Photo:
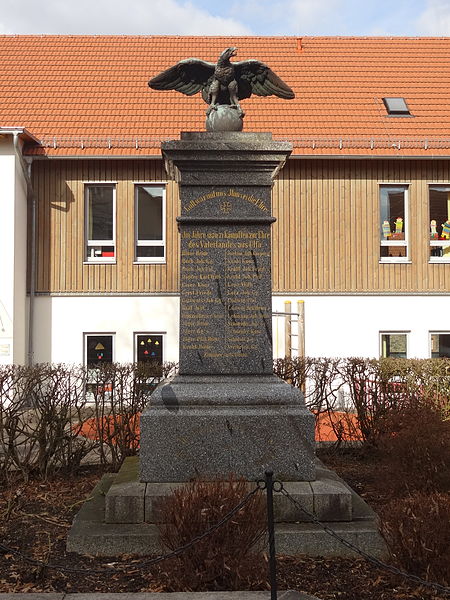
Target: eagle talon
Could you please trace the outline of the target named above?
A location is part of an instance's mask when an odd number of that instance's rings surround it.
[[[218,105],[210,105],[206,112],[207,117],[208,116],[210,115],[212,111],[217,111],[218,109]]]

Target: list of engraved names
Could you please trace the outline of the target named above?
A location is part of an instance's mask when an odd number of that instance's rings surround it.
[[[270,277],[270,227],[237,227],[222,225],[204,230],[193,227],[184,228],[182,232],[181,315],[183,334],[181,338],[181,352],[192,352],[206,359],[223,358],[250,358],[256,346],[264,342],[264,336],[270,335],[270,286],[266,284]]]

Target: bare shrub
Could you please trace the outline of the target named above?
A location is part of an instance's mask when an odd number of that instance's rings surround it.
[[[13,366],[3,371],[0,381],[0,452],[3,456],[3,464],[5,473],[12,469],[20,470],[26,479],[33,473],[45,478],[52,473],[61,469],[72,472],[78,468],[82,460],[96,446],[96,442],[79,435],[80,431],[80,424],[85,416],[86,405],[82,373],[79,368],[60,365],[41,364],[30,368]]]
[[[260,542],[266,530],[265,504],[262,496],[258,491],[244,507],[218,529],[192,547],[168,562],[167,586],[172,590],[198,591],[219,590],[237,590],[257,588],[266,582],[267,565],[261,551]],[[196,480],[178,488],[160,506],[160,522],[159,526],[161,542],[170,550],[174,550],[189,542],[218,522],[240,502],[249,491],[248,486],[244,479],[239,479],[230,476],[227,481],[210,481]]]
[[[91,397],[93,401],[94,417],[91,422],[94,429],[92,433],[100,442],[101,446],[100,453],[101,459],[104,464],[110,463],[114,469],[118,468],[125,457],[137,454],[140,441],[139,420],[140,414],[149,400],[151,394],[161,379],[175,365],[171,364],[157,365],[140,363],[128,364],[121,364],[113,363],[91,370],[87,372],[88,387],[91,391]]]
[[[89,369],[81,365],[41,364],[32,367],[14,366],[0,366],[0,475],[7,477],[11,470],[20,471],[26,480],[33,473],[44,478],[58,470],[75,472],[83,460],[95,450],[104,464],[110,463],[117,469],[125,456],[137,453],[139,446],[139,416],[151,393],[160,380],[176,367],[172,362],[161,365],[143,364],[109,365],[96,369]]]
[[[309,376],[310,371],[314,363],[315,359],[304,357],[297,357],[293,358],[285,357],[287,358],[274,359],[273,366],[274,374],[295,387],[304,390],[306,386],[306,382]]]
[[[395,562],[406,571],[431,581],[435,581],[445,585],[450,585],[450,496],[446,494],[429,494],[417,493],[407,498],[390,502],[383,511],[382,518],[382,531]]]
[[[381,485],[401,493],[414,491],[429,492],[441,491],[450,492],[450,420],[446,419],[438,405],[432,400],[424,398],[412,398],[409,403],[405,403],[391,410],[383,420],[385,430],[378,443],[378,447],[385,466],[386,480]]]
[[[281,378],[296,387],[304,390],[305,404],[314,414],[316,418],[316,439],[323,441],[327,441],[326,437],[322,439],[324,429],[330,430],[334,435],[337,445],[349,439],[358,439],[358,433],[355,426],[355,421],[352,416],[350,407],[343,405],[341,391],[343,386],[343,382],[340,371],[342,359],[334,358],[323,358],[298,357],[274,360],[274,373]]]

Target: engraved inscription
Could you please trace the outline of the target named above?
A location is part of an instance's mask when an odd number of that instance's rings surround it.
[[[227,213],[231,212],[232,206],[232,199],[244,200],[254,206],[262,212],[268,214],[270,210],[265,201],[251,193],[242,192],[234,188],[230,188],[225,190],[214,190],[191,199],[183,205],[183,213],[188,214],[196,207],[208,201],[219,199],[227,199],[226,203],[222,202],[220,210]]]
[[[211,359],[251,359],[257,347],[270,346],[270,288],[267,284],[270,279],[270,226],[240,228],[223,225],[205,230],[194,227],[183,229],[181,237],[182,257],[181,288],[181,319],[183,330],[180,342],[181,353],[189,352],[196,353],[200,361]]]

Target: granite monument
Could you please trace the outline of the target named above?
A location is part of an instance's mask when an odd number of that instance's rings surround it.
[[[180,350],[179,373],[156,389],[141,417],[140,456],[127,459],[117,475],[105,475],[75,520],[67,542],[68,550],[99,555],[158,552],[160,548],[156,525],[158,518],[157,506],[175,487],[195,477],[218,478],[234,474],[252,481],[262,478],[266,470],[271,470],[297,502],[324,522],[334,521],[333,529],[343,537],[378,556],[383,556],[386,548],[377,530],[376,517],[367,505],[333,473],[315,461],[314,416],[306,409],[302,393],[272,374],[271,247],[271,192],[273,180],[292,150],[290,143],[273,140],[270,133],[242,133],[243,112],[238,101],[251,95],[275,95],[288,99],[295,97],[291,89],[265,65],[257,61],[229,62],[237,49],[231,46],[221,54],[217,64],[191,59],[181,61],[149,82],[153,89],[174,89],[190,96],[200,90],[208,106],[206,132],[183,132],[180,139],[161,144],[168,175],[179,183],[181,211],[178,221],[181,243],[180,270]],[[278,550],[284,554],[347,555],[352,551],[331,538],[282,495],[274,495]]]

